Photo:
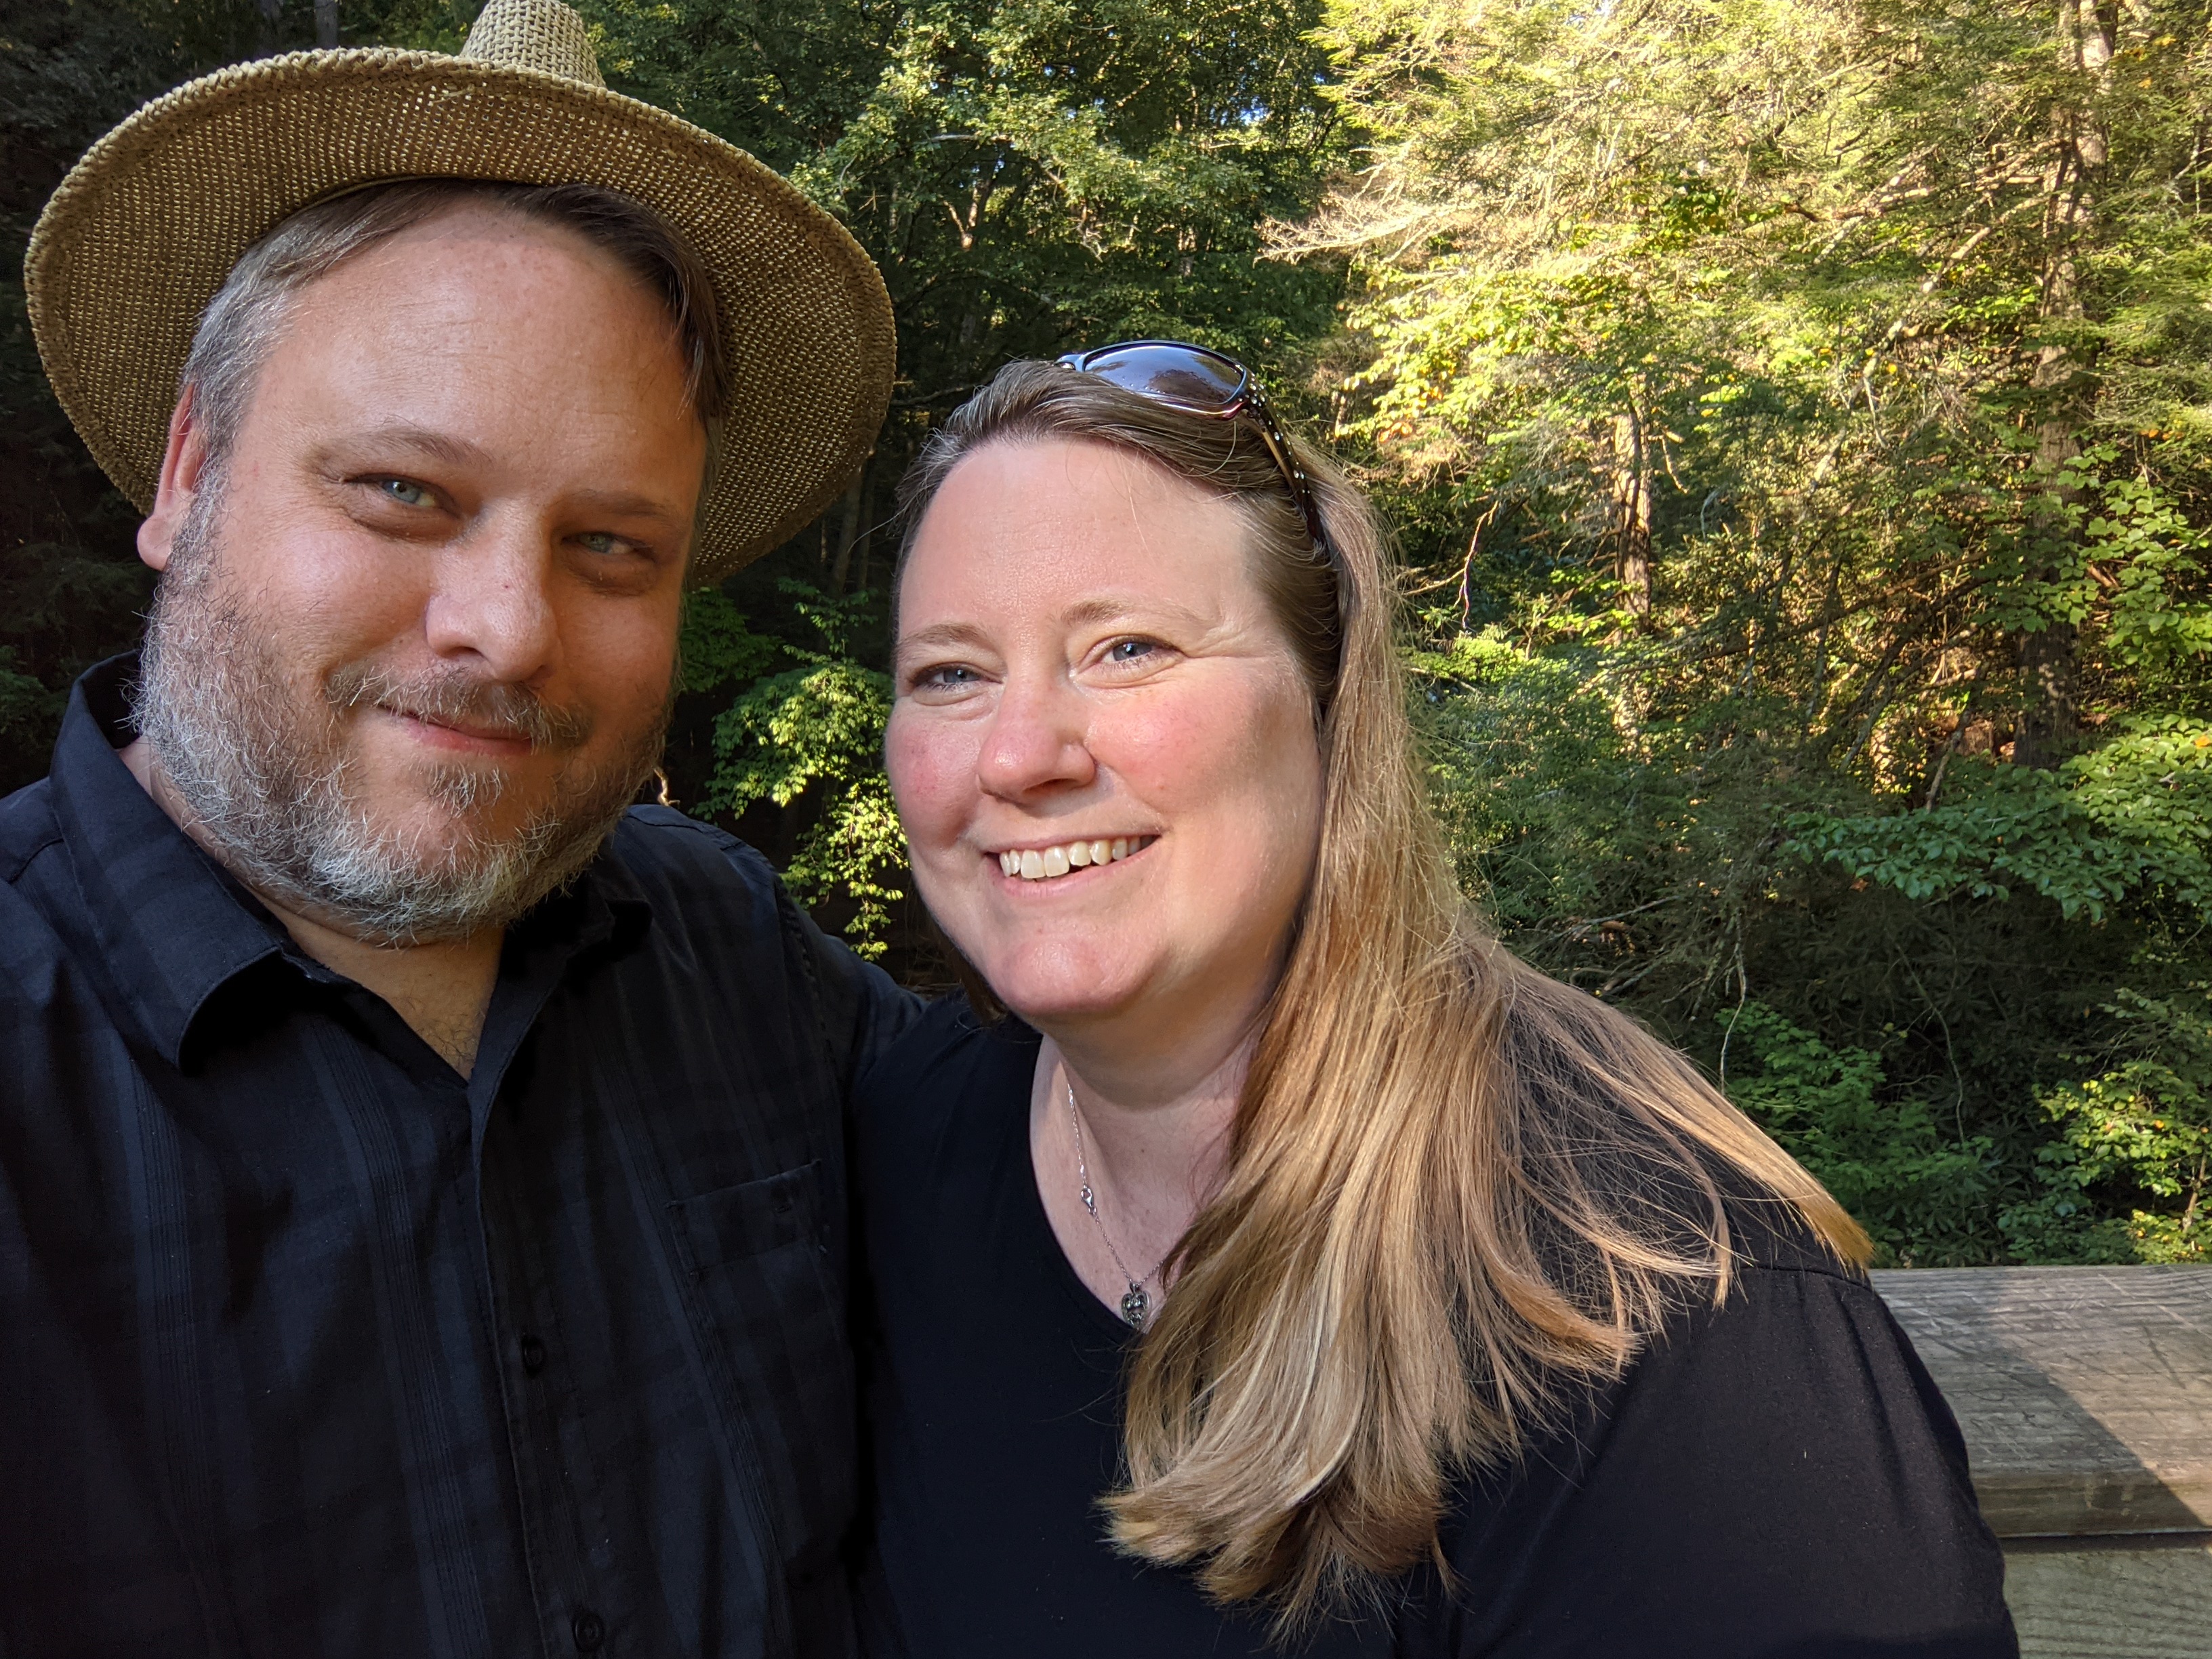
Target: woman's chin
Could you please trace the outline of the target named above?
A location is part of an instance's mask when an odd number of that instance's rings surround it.
[[[1127,1012],[1135,997],[1103,994],[1095,989],[1044,988],[1023,985],[1003,990],[994,983],[994,992],[1012,1012],[1037,1030],[1049,1031],[1058,1027],[1090,1024],[1110,1018]]]
[[[1000,1001],[1027,1024],[1046,1030],[1058,1024],[1095,1022],[1127,1012],[1139,1003],[1156,976],[1130,969],[1127,964],[1077,961],[1057,957],[1045,961],[1019,960],[983,967],[984,976]]]

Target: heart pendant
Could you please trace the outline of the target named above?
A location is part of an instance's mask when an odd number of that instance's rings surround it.
[[[1139,1284],[1132,1281],[1120,1304],[1123,1317],[1133,1328],[1142,1331],[1146,1326],[1150,1306],[1149,1296]]]

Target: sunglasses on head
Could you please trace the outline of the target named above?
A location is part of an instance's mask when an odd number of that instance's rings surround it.
[[[1281,474],[1317,548],[1333,560],[1334,556],[1308,482],[1248,368],[1227,355],[1188,343],[1139,339],[1060,356],[1060,365],[1091,374],[1166,406],[1197,415],[1224,420],[1249,417]]]

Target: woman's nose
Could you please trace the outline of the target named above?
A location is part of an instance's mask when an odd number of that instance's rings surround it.
[[[1004,688],[978,758],[979,781],[986,793],[1016,800],[1056,788],[1083,787],[1093,779],[1097,769],[1087,745],[1088,713],[1079,695],[1066,684],[1010,684]]]

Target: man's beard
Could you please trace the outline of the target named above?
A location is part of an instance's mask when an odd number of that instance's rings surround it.
[[[374,943],[408,945],[459,939],[511,923],[588,865],[659,761],[669,709],[624,753],[599,766],[563,774],[551,801],[505,836],[486,835],[477,824],[504,794],[507,778],[494,766],[448,763],[429,772],[424,793],[452,819],[443,834],[380,828],[356,792],[357,771],[343,750],[345,715],[374,705],[528,739],[535,748],[576,750],[590,734],[590,720],[547,705],[530,690],[453,672],[399,678],[365,659],[331,672],[315,706],[300,706],[264,642],[269,629],[246,616],[226,589],[214,543],[222,509],[222,480],[210,467],[179,532],[149,618],[134,714],[159,775],[197,835],[236,877],[272,902]]]

